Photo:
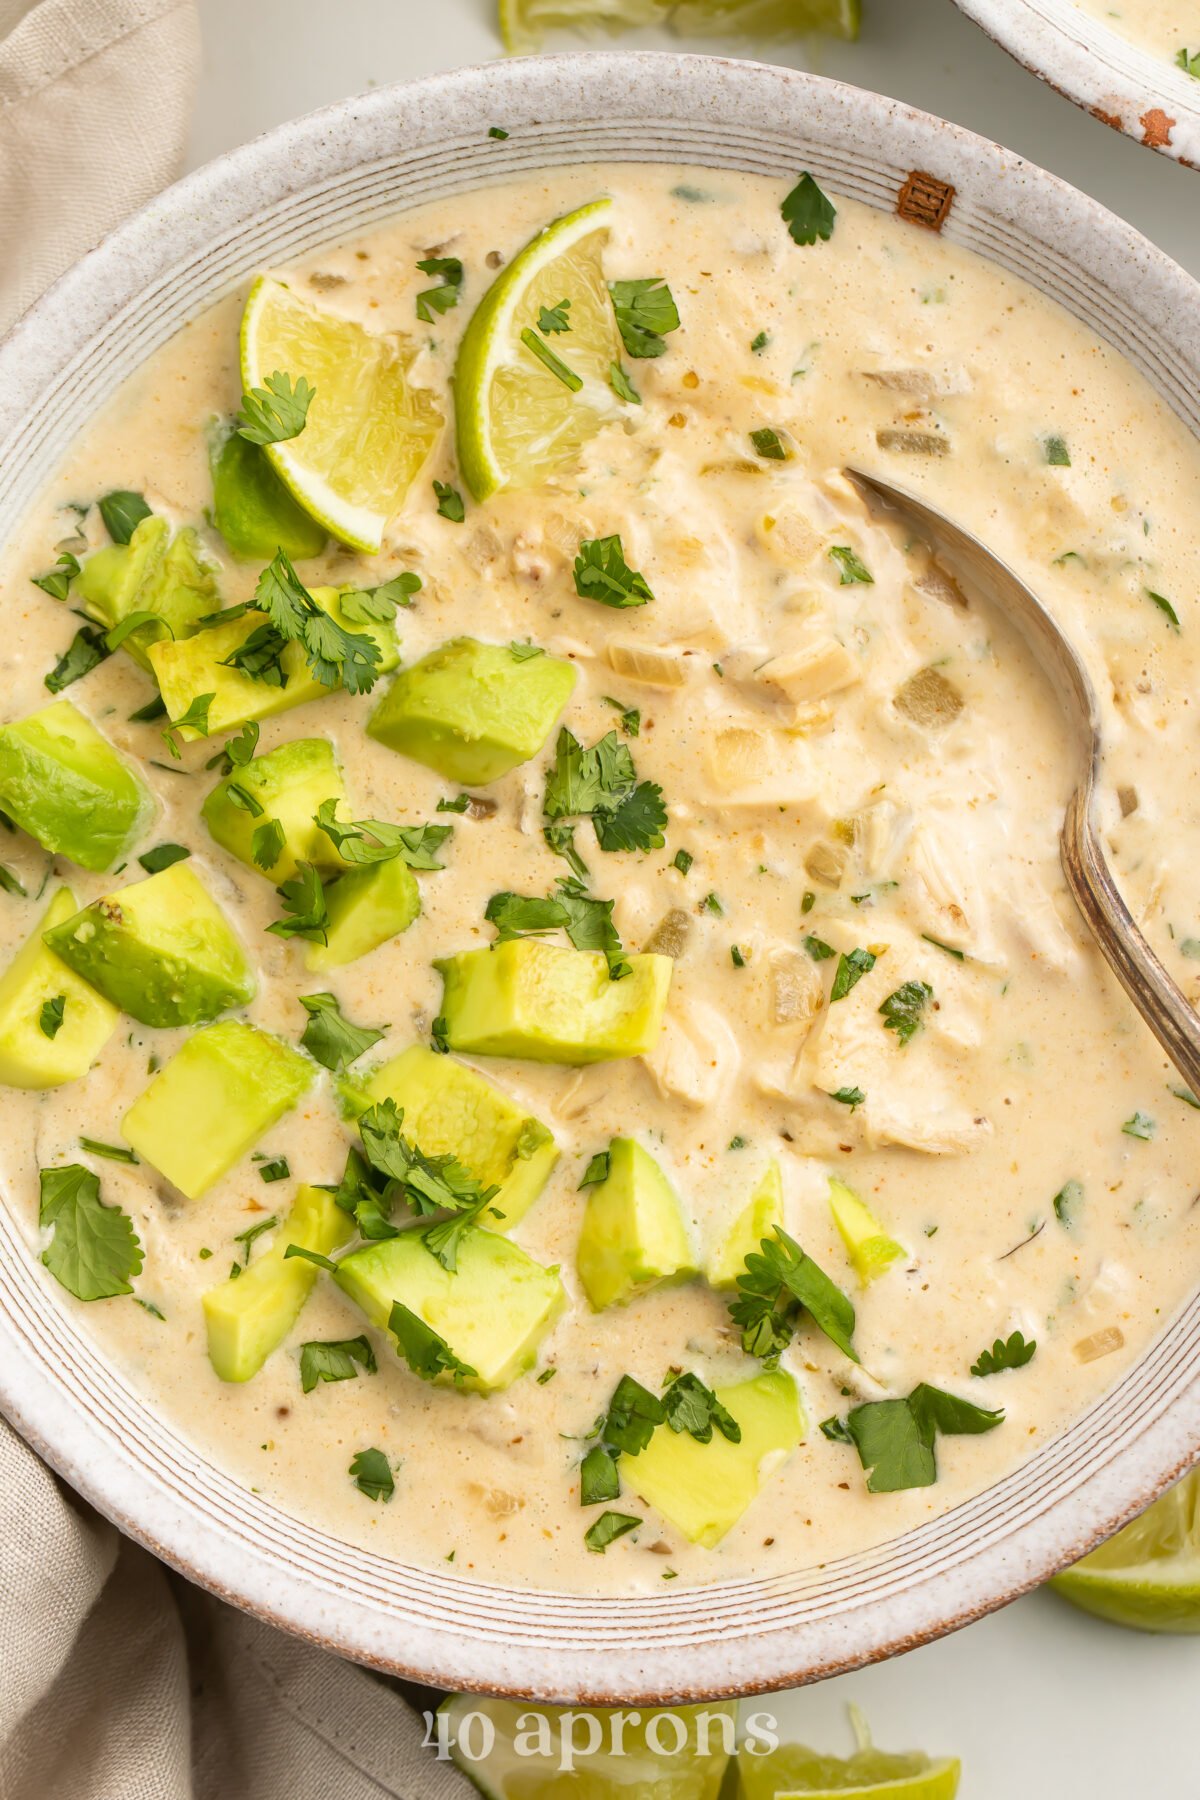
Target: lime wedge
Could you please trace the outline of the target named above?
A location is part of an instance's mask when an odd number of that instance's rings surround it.
[[[505,48],[512,54],[538,49],[545,31],[557,29],[604,30],[614,34],[631,27],[658,22],[666,23],[679,35],[744,37],[761,41],[785,39],[815,32],[854,40],[859,35],[861,0],[685,0],[676,6],[672,0],[499,0],[499,25]]]
[[[1052,1580],[1050,1585],[1063,1597],[1084,1610],[1123,1626],[1153,1633],[1200,1634],[1200,1473],[1198,1469],[1160,1498],[1148,1510],[1095,1551]]]
[[[558,219],[540,231],[497,278],[478,304],[461,342],[454,377],[458,453],[461,470],[474,496],[481,500],[502,487],[527,488],[575,459],[582,444],[620,409],[608,377],[622,350],[601,263],[611,200],[600,199]],[[565,299],[569,330],[544,332],[538,329],[543,310],[558,309]],[[569,384],[541,359],[545,354],[558,361],[572,380]],[[531,349],[521,332],[529,333],[541,351]]]
[[[801,1800],[831,1800],[832,1795],[844,1800],[954,1800],[959,1785],[960,1765],[957,1759],[932,1759],[919,1752],[890,1754],[867,1746],[846,1759],[820,1755],[800,1745],[786,1745],[768,1755],[753,1757],[743,1752],[739,1759],[740,1800]]]
[[[315,391],[303,430],[294,438],[265,446],[273,467],[305,511],[346,545],[372,555],[380,549],[384,528],[422,466],[445,421],[429,395],[406,379],[414,349],[401,337],[372,334],[354,322],[320,311],[276,280],[260,276],[249,295],[240,330],[241,376],[244,389],[261,388],[274,371],[308,380]]]
[[[530,1705],[460,1693],[444,1702],[438,1715],[439,1739],[449,1742],[453,1759],[489,1800],[669,1800],[716,1800],[729,1759],[726,1743],[732,1744],[737,1702],[724,1702],[667,1709],[590,1709]],[[616,1738],[614,1719],[624,1720]]]

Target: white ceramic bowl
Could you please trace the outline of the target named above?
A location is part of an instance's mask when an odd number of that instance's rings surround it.
[[[263,264],[280,264],[407,207],[539,168],[595,159],[688,162],[791,178],[807,167],[831,191],[891,211],[902,194],[929,218],[948,206],[944,234],[1032,282],[1125,352],[1195,431],[1200,431],[1200,288],[1129,227],[1061,182],[991,143],[881,97],[787,70],[704,57],[581,54],[491,65],[372,93],[284,127],[198,172],[154,202],[66,275],[0,347],[0,542],[9,534],[80,428],[130,372],[185,321]],[[365,1662],[447,1686],[612,1702],[711,1696],[799,1683],[893,1653],[972,1619],[1044,1578],[1135,1513],[1200,1454],[1200,1292],[1111,1393],[1008,1478],[948,1514],[880,1548],[820,1569],[646,1597],[607,1601],[487,1587],[444,1572],[413,1570],[292,1519],[212,1465],[110,1367],[30,1253],[13,1215],[28,1218],[35,1196],[21,1191],[0,1204],[0,1403],[29,1441],[104,1514],[199,1582],[268,1619]],[[486,136],[493,123],[510,131],[503,143]]]
[[[1131,43],[1098,18],[1082,11],[1072,0],[954,0],[956,4],[1025,67],[1101,121],[1190,167],[1200,168],[1200,81],[1171,63]]]

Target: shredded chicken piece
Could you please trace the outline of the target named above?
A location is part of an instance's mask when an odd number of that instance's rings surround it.
[[[711,1106],[729,1087],[743,1060],[737,1036],[717,1009],[705,1002],[690,999],[668,1014],[656,1048],[643,1059],[660,1094],[666,1099],[675,1098],[697,1108]]]

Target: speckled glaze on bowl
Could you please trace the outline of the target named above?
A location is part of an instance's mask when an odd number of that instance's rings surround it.
[[[0,346],[0,543],[6,538],[79,429],[128,374],[184,321],[254,272],[370,226],[401,208],[542,168],[589,160],[681,161],[790,179],[807,168],[832,192],[905,215],[1028,279],[1128,355],[1194,432],[1200,433],[1200,287],[1125,224],[1056,179],[991,143],[884,98],[785,69],[701,57],[581,54],[496,64],[371,93],[277,130],[194,175],[147,207],[65,276]],[[262,1617],[361,1661],[444,1686],[602,1703],[695,1699],[802,1683],[904,1650],[1001,1605],[1080,1554],[1146,1504],[1200,1454],[1200,1290],[1114,1390],[1005,1480],[943,1516],[873,1551],[818,1569],[618,1601],[498,1588],[404,1565],[340,1542],[245,1490],[176,1432],[105,1361],[17,1230],[35,1200],[24,1192],[0,1200],[0,1405],[33,1445],[102,1512],[190,1577]]]
[[[1200,168],[1200,81],[1161,57],[1144,50],[1068,0],[955,0],[955,4],[1026,68],[1102,122],[1189,167]]]

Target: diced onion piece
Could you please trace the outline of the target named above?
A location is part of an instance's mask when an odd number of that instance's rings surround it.
[[[1128,785],[1122,785],[1117,788],[1117,796],[1122,818],[1126,818],[1138,809],[1139,802],[1136,788]]]
[[[899,711],[918,725],[936,728],[948,726],[962,709],[964,702],[960,691],[935,668],[926,666],[907,679],[897,692],[894,703]]]
[[[829,638],[804,650],[774,657],[757,670],[757,680],[778,688],[791,700],[798,703],[816,701],[851,686],[862,678],[859,660],[837,640]]]
[[[798,566],[809,562],[823,543],[822,537],[802,514],[792,508],[763,516],[758,528],[763,546],[789,566]]]
[[[968,602],[955,578],[936,564],[931,564],[927,571],[914,584],[918,591],[930,597],[963,610],[967,609]]]
[[[607,650],[608,663],[618,675],[652,686],[668,689],[678,688],[685,684],[687,672],[682,652],[632,644],[610,643]]]
[[[1076,1356],[1080,1362],[1087,1363],[1104,1357],[1122,1348],[1125,1341],[1122,1330],[1116,1326],[1109,1326],[1076,1342],[1073,1347]]]
[[[715,731],[710,744],[707,759],[711,775],[716,784],[727,791],[757,783],[776,761],[768,733],[750,727],[730,726]]]

